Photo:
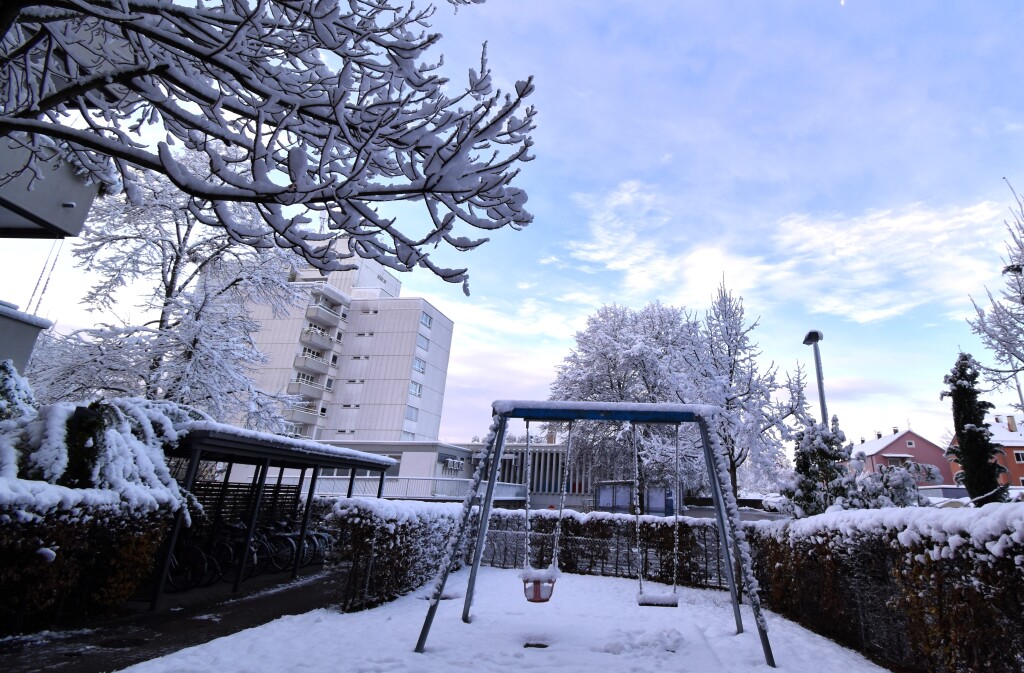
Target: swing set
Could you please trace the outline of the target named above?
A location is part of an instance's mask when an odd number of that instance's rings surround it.
[[[730,592],[737,635],[744,632],[733,564],[738,559],[766,662],[771,668],[775,665],[749,559],[741,550],[739,513],[723,459],[713,449],[707,420],[721,410],[717,407],[701,405],[527,401],[495,401],[493,405],[493,423],[481,461],[463,501],[462,516],[455,535],[449,542],[446,559],[435,582],[428,611],[414,651],[422,653],[446,582],[468,531],[473,502],[477,499],[485,468],[487,472],[485,492],[481,501],[473,560],[466,592],[462,620],[469,625],[476,580],[484,549],[507,426],[509,419],[524,419],[527,423],[526,473],[528,483],[531,475],[529,421],[569,423],[566,453],[562,474],[558,516],[553,537],[552,564],[546,569],[532,569],[530,551],[530,488],[527,482],[525,525],[526,563],[520,576],[527,601],[537,603],[550,601],[559,573],[558,553],[572,447],[572,423],[581,420],[631,423],[634,469],[633,497],[637,542],[639,547],[641,523],[639,511],[639,463],[636,424],[668,424],[676,426],[675,464],[676,468],[676,495],[679,491],[679,424],[697,423],[710,483],[726,578]],[[676,567],[674,568],[672,594],[645,593],[643,587],[643,568],[640,573],[639,606],[678,607]],[[678,565],[678,501],[673,520],[674,566]]]

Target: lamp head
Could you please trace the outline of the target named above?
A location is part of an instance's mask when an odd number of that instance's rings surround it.
[[[818,330],[810,330],[804,338],[803,343],[805,345],[811,345],[823,340],[823,333]]]

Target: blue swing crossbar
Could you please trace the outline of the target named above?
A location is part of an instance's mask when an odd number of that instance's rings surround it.
[[[493,410],[499,417],[551,422],[583,420],[628,421],[640,423],[662,423],[669,424],[694,422],[711,416],[720,409],[714,406],[700,405],[639,403],[617,403],[499,400],[493,403]]]

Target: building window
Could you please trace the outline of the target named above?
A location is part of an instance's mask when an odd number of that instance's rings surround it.
[[[429,350],[429,340],[425,336],[421,334],[417,334],[416,343],[418,347],[424,350]]]
[[[348,382],[346,383],[353,384],[363,384],[365,381],[365,379],[351,379],[346,381]]]
[[[418,409],[408,405],[405,414],[405,419],[409,421],[414,421],[414,422],[418,420]]]
[[[359,337],[370,337],[374,336],[374,332],[364,332],[362,333],[357,333],[356,336]]]
[[[422,312],[420,320],[421,324],[428,328],[432,327],[432,317],[425,312]]]
[[[1020,478],[1021,486],[1024,487],[1024,477],[1022,477]]]
[[[333,386],[334,380],[330,378],[329,377],[326,381],[325,385],[325,389],[329,391],[332,390]]]
[[[1016,462],[1019,463],[1024,463],[1024,451],[1014,451],[1014,457]]]
[[[337,342],[342,342],[343,340],[344,333],[342,330],[338,330],[335,338]]]
[[[327,408],[325,407],[321,407],[319,413],[320,417],[326,417],[327,415]]]
[[[341,320],[347,322],[348,315],[347,312],[341,312],[340,316]]]
[[[295,380],[301,383],[314,384],[316,383],[315,378],[313,375],[303,372],[296,372],[295,376]]]
[[[377,314],[379,310],[373,310],[365,309],[360,311],[363,314]]]
[[[414,370],[420,373],[425,373],[426,369],[426,362],[418,357],[414,357],[413,364],[413,370]]]
[[[907,440],[906,442],[906,446],[909,448],[913,448],[915,445],[914,440]]]
[[[401,436],[401,441],[415,441],[415,433],[407,431],[402,431]]]
[[[337,366],[338,358],[339,357],[335,354],[331,356],[331,365],[333,366]]]
[[[308,357],[319,360],[323,360],[323,351],[315,350],[307,347],[303,347],[302,354],[303,357]]]
[[[409,394],[418,397],[422,397],[422,384],[410,380],[409,389]]]

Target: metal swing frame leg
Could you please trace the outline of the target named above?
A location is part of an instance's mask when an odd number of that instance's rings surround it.
[[[430,604],[414,651],[422,654],[425,650],[425,646],[445,585],[456,560],[455,555],[461,547],[472,511],[472,500],[476,498],[479,491],[480,480],[478,477],[471,485],[464,502],[464,512],[459,524],[447,564],[443,569],[430,600]],[[486,527],[497,474],[497,466],[499,466],[507,422],[506,418],[501,418],[497,428],[494,444],[485,449],[483,459],[492,461],[488,466],[491,477],[489,481],[484,503],[486,507],[481,507],[481,524],[474,556],[474,565],[468,587],[464,614],[468,614],[471,604],[476,575],[483,550],[482,541],[486,535]],[[477,474],[482,477],[482,468]]]
[[[742,633],[743,629],[735,578],[731,546],[736,546],[736,554],[745,570],[752,572],[745,564],[738,548],[739,544],[737,533],[740,525],[739,516],[732,517],[726,509],[724,493],[726,486],[722,481],[713,452],[706,420],[701,417],[698,421],[709,478],[712,490],[716,518],[720,534],[719,536],[725,562],[726,576],[731,595],[735,620],[738,634]],[[762,626],[759,601],[756,596],[750,601],[752,607],[765,661],[770,667],[776,667],[770,643],[765,630]],[[731,536],[733,545],[729,544]]]

